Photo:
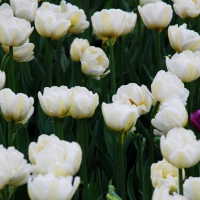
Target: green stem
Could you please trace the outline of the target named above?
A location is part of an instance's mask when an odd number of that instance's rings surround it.
[[[61,86],[62,74],[62,70],[60,61],[61,57],[61,51],[62,39],[59,39],[57,42],[57,59],[56,74],[56,80],[57,86]]]
[[[12,121],[8,122],[8,146],[7,144],[8,147],[12,146],[13,143],[14,133],[15,121],[14,120],[10,120]]]
[[[107,102],[107,78],[105,75],[105,77],[101,79],[102,85],[102,102]]]
[[[200,95],[199,92],[200,94],[200,78],[198,78],[197,83],[197,87],[196,100],[196,109],[195,110],[199,109],[199,103],[200,97],[199,99]]]
[[[150,134],[149,149],[149,165],[151,166],[153,162],[154,158],[154,137],[153,130],[153,126],[150,122]],[[157,101],[151,113],[151,119],[153,119],[153,116],[154,118],[156,112],[159,105],[159,102]]]
[[[78,81],[79,86],[83,86],[82,79],[83,76],[82,75],[83,73],[81,69],[81,66],[78,66],[78,77],[79,83]],[[80,63],[80,65],[81,65],[81,64]]]
[[[86,152],[85,135],[85,119],[80,119],[78,122],[77,127],[78,131],[77,131],[79,135],[79,143],[81,147],[82,151],[82,164],[81,166],[82,170],[83,182],[85,197],[85,199],[90,200],[89,196],[87,175],[87,169],[86,156]]]
[[[122,57],[123,53],[123,48],[124,50],[123,46],[123,42],[122,37],[119,37],[118,39],[119,43],[119,47],[118,52],[119,52],[118,56],[119,62],[119,66],[120,80],[120,85],[123,85],[124,84],[124,80],[123,71],[124,73],[123,66],[123,55]]]
[[[10,61],[9,72],[9,76],[8,74],[9,80],[9,86],[12,91],[15,92],[15,81],[14,66],[13,51],[13,46],[9,46]]]
[[[57,137],[62,140],[64,139],[63,132],[62,123],[62,119],[61,119],[57,117],[55,117],[54,120],[54,130]]]
[[[52,61],[51,48],[52,50],[51,43],[51,38],[46,38],[45,45],[45,86],[47,87],[51,87],[52,85]]]
[[[110,37],[108,38],[109,44],[110,54],[110,58],[111,74],[111,96],[115,94],[116,90],[115,74],[114,61],[114,56],[113,49],[112,38]]]
[[[182,173],[182,169],[179,169],[179,194],[182,195],[183,195],[183,180]]]
[[[123,145],[123,134],[119,134],[118,141],[119,146],[120,160],[120,175],[121,191],[121,196],[123,200],[126,200],[126,196],[125,181],[125,173],[124,164],[124,160]]]
[[[1,191],[0,189],[2,200],[8,200],[6,192],[6,188],[4,187]]]
[[[156,31],[156,41],[157,49],[156,47],[157,53],[157,69],[159,72],[162,68],[161,63],[161,53],[160,38],[160,34],[161,34],[157,29]]]

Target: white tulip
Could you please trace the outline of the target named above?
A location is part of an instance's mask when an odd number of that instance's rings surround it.
[[[0,7],[0,18],[3,17],[7,16],[8,17],[14,17],[13,11],[9,4],[5,3],[3,3]]]
[[[19,186],[24,184],[28,182],[27,181],[29,177],[31,172],[32,172],[32,168],[30,164],[29,165],[25,159],[24,160],[24,155],[13,147],[9,147],[7,150],[7,155],[6,155],[12,170],[10,179],[9,180],[8,185],[13,186]]]
[[[97,47],[91,46],[84,51],[84,52],[81,58],[81,69],[83,73],[89,76],[91,76],[95,79],[99,80],[110,72],[110,71],[105,72],[109,65],[109,60],[108,58],[102,49]]]
[[[16,17],[24,19],[30,22],[33,22],[35,18],[36,13],[38,6],[38,1],[36,0],[10,0],[10,4],[14,12],[14,14]]]
[[[75,177],[74,182],[72,176],[62,177],[55,177],[55,175],[50,173],[45,175],[44,176],[40,174],[36,177],[32,178],[32,177],[29,178],[28,183],[28,193],[31,200],[58,200],[71,200],[80,183],[80,179],[79,177]],[[73,185],[72,183],[73,180]]]
[[[4,87],[6,79],[6,77],[5,72],[4,72],[0,70],[0,90]]]
[[[71,57],[73,61],[78,62],[79,62],[84,52],[90,45],[87,39],[83,39],[75,38],[72,43],[71,45],[70,52]]]
[[[0,106],[2,115],[6,121],[10,121],[14,119],[15,123],[21,124],[25,124],[34,112],[34,108],[33,106],[34,100],[32,97],[28,98],[28,96],[22,93],[14,94],[11,90],[6,88],[0,91]]]
[[[138,10],[144,23],[147,28],[152,29],[156,29],[160,32],[166,27],[168,26],[172,18],[173,11],[172,10],[171,6],[163,2],[155,2],[157,3],[152,3],[144,5],[143,7],[139,6],[138,5]]]
[[[175,12],[179,17],[184,18],[189,18],[187,17],[193,18],[197,17],[200,13],[200,0],[174,0],[174,2],[173,7]]]
[[[189,178],[185,180],[184,185],[183,183],[184,196],[190,200],[199,200],[200,198],[200,194],[199,190],[200,184],[200,177],[189,177]]]
[[[27,62],[31,61],[34,57],[34,53],[33,50],[35,46],[33,43],[29,43],[29,38],[22,46],[14,47],[13,48],[13,59],[18,62]],[[4,51],[9,54],[9,46],[3,45],[2,46]]]
[[[187,130],[183,128],[173,128],[168,132],[166,138],[165,135],[161,136],[160,145],[161,152],[163,156],[167,161],[173,165],[178,168],[188,168],[193,166],[200,161],[200,141],[197,141],[195,135],[191,130]]]
[[[170,72],[166,72],[162,70],[161,69],[156,75],[151,85],[151,91],[153,95],[157,101],[162,102],[168,99],[172,99],[176,96],[178,96],[184,104],[185,106],[188,96],[189,96],[189,92],[184,86],[183,82],[175,75],[174,75]]]
[[[62,0],[60,3],[62,13],[67,13],[67,19],[70,20],[71,24],[71,25],[68,32],[74,34],[78,34],[82,32],[89,27],[89,23],[86,19],[86,16],[84,10],[80,9],[76,6],[69,3],[66,4],[66,1]]]
[[[70,108],[70,104],[72,92],[73,91],[66,86],[62,86],[58,87],[56,86],[54,86],[50,88],[45,86],[43,96],[40,91],[39,93],[38,91],[38,96],[40,104],[44,113],[50,117],[55,117],[62,118],[66,117],[70,115],[69,108]]]
[[[142,115],[148,113],[152,105],[154,100],[152,95],[149,91],[147,87],[143,85],[141,87],[134,83],[129,83],[131,84],[120,86],[122,87],[118,88],[116,95],[113,95],[112,99],[114,103],[115,102],[119,101],[123,104],[131,106],[132,105],[136,106],[138,111],[139,115]]]
[[[142,6],[146,4],[152,3],[161,2],[163,0],[140,0],[140,5]]]
[[[0,38],[0,43],[7,46],[14,46],[14,47],[23,45],[26,42],[33,30],[33,26],[31,29],[31,23],[23,19],[21,19],[14,17],[2,17],[0,21],[0,33],[1,31]]]
[[[109,44],[108,39],[110,36],[112,39],[112,43],[114,43],[117,37],[121,36],[124,31],[124,29],[126,25],[126,13],[123,11],[119,9],[108,9],[110,10],[103,9],[103,10],[99,12],[95,12],[91,18],[93,28],[94,32],[99,38],[103,40],[108,44]]]
[[[99,104],[99,97],[97,93],[94,94],[86,88],[77,86],[72,89],[72,96],[70,106],[70,113],[73,118],[77,119],[88,118],[92,117],[98,104]]]
[[[166,58],[166,66],[169,72],[170,71],[176,75],[184,82],[190,82],[196,80],[200,75],[200,51],[198,51],[194,53],[188,50],[187,51],[183,51],[183,52],[179,54],[177,53],[174,55],[173,55],[171,59],[167,57]]]
[[[82,151],[79,144],[75,142],[71,142],[71,143],[60,139],[54,135],[49,135],[51,136],[46,135],[42,134],[44,135],[39,136],[38,141],[37,143],[33,142],[29,145],[29,159],[31,163],[33,168],[33,172],[36,174],[42,174],[44,175],[48,173],[52,173],[56,176],[63,176],[65,177],[70,175],[71,176],[75,175],[78,171],[82,160]]]
[[[126,133],[134,127],[139,116],[136,106],[132,106],[124,105],[118,102],[115,103],[107,104],[103,102],[102,105],[102,111],[105,123],[106,123],[107,127],[113,131],[120,133]]]
[[[170,26],[169,25],[168,32],[168,36],[171,47],[177,52],[182,52],[186,50],[189,50],[193,52],[198,51],[200,51],[200,35],[196,32],[192,30],[187,29],[187,25],[185,24],[182,25],[178,27],[177,23],[176,25]]]
[[[154,130],[154,134],[157,135],[166,135],[169,131],[175,127],[184,127],[187,125],[188,121],[188,114],[186,109],[183,103],[180,99],[180,98],[177,97],[173,99],[169,99],[163,102],[162,103],[159,108],[158,112],[155,116],[151,121],[152,125],[157,129]]]

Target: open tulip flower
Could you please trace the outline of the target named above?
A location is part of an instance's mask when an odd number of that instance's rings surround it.
[[[10,5],[6,3],[3,3],[0,7],[0,17],[6,17],[4,16],[10,17],[14,17],[13,11]]]

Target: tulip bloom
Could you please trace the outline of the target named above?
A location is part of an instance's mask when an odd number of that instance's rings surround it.
[[[184,86],[183,82],[175,75],[174,75],[170,72],[166,72],[162,70],[156,74],[156,75],[151,85],[151,90],[153,95],[157,101],[162,102],[168,99],[172,99],[176,96],[177,96],[181,99],[185,106],[188,96],[189,96],[189,92]]]
[[[33,106],[34,100],[32,97],[28,98],[28,96],[24,94],[20,93],[16,94],[11,91],[11,90],[6,88],[0,91],[0,103],[1,111],[2,115],[6,121],[10,121],[14,119],[15,123],[21,124],[25,124],[34,112],[34,108]]]
[[[38,176],[34,177],[30,177],[28,181],[28,193],[31,200],[42,200],[46,199],[51,200],[68,200],[72,199],[72,198],[80,183],[80,179],[79,177],[75,177],[75,178],[72,185],[73,176],[61,177],[57,177],[56,178],[54,174],[48,173],[50,174],[43,175],[39,174]]]
[[[168,26],[172,18],[172,14],[173,12],[171,6],[163,2],[157,2],[155,3],[147,4],[142,7],[140,6],[138,6],[138,10],[145,25],[150,29],[156,29],[160,32],[166,27]]]
[[[102,105],[102,111],[105,123],[110,130],[120,133],[126,133],[134,127],[139,116],[136,106],[131,106],[120,104],[119,102],[115,103],[107,104],[103,102]]]
[[[178,27],[177,23],[176,25],[172,26],[169,26],[168,31],[168,36],[171,47],[177,52],[182,52],[186,50],[189,50],[193,52],[198,51],[200,50],[200,35],[196,32],[192,30],[187,29],[187,26],[188,25],[184,24]]]
[[[5,72],[4,72],[0,70],[0,90],[4,87],[6,79]]]
[[[79,144],[75,142],[71,142],[71,143],[60,139],[54,135],[49,135],[51,136],[46,135],[42,134],[44,135],[39,136],[37,143],[33,142],[29,145],[29,159],[32,164],[33,170],[34,173],[38,174],[42,174],[44,175],[48,173],[52,173],[56,176],[63,176],[65,177],[70,175],[71,176],[75,175],[78,171],[82,160],[82,151]]]
[[[14,17],[12,8],[11,8],[9,4],[5,3],[3,3],[0,7],[0,17],[6,17],[4,16],[10,17]]]
[[[170,163],[176,167],[180,169],[183,168],[188,168],[193,166],[200,161],[200,141],[196,141],[196,137],[194,134],[191,130],[187,130],[183,128],[173,128],[168,132],[166,138],[165,135],[161,136],[160,145],[161,152],[164,158]]]
[[[91,76],[95,79],[99,80],[107,74],[107,72],[111,72],[109,71],[105,72],[109,65],[109,60],[103,50],[100,48],[92,46],[89,46],[84,52],[81,58],[81,69],[83,73],[89,76]]]
[[[146,4],[152,3],[161,2],[163,0],[140,0],[140,5],[142,6]]]
[[[195,111],[195,112],[190,114],[190,121],[196,131],[200,132],[200,110],[199,110]]]
[[[166,59],[166,64],[168,71],[170,71],[174,74],[178,76],[183,82],[190,82],[196,80],[200,75],[200,51],[194,53],[188,50],[187,51],[183,51],[183,52],[179,54],[177,52],[175,55],[174,54],[170,60],[167,56]]]
[[[83,39],[75,38],[72,43],[71,45],[70,52],[71,57],[74,62],[79,62],[84,52],[90,45],[88,41],[89,40]]]

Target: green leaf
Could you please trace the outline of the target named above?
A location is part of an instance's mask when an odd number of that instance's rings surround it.
[[[131,200],[136,200],[133,188],[133,179],[135,167],[134,165],[133,167],[129,173],[128,175],[127,186],[127,192],[130,199]]]
[[[53,119],[49,117],[46,122],[44,130],[44,134],[51,135],[51,134],[55,134],[54,131],[54,126]]]
[[[142,185],[143,191],[144,191],[142,195],[143,195],[143,200],[147,200],[151,199],[153,189],[150,178],[150,170],[149,161],[148,159],[145,165],[144,171],[143,182],[143,187]]]

